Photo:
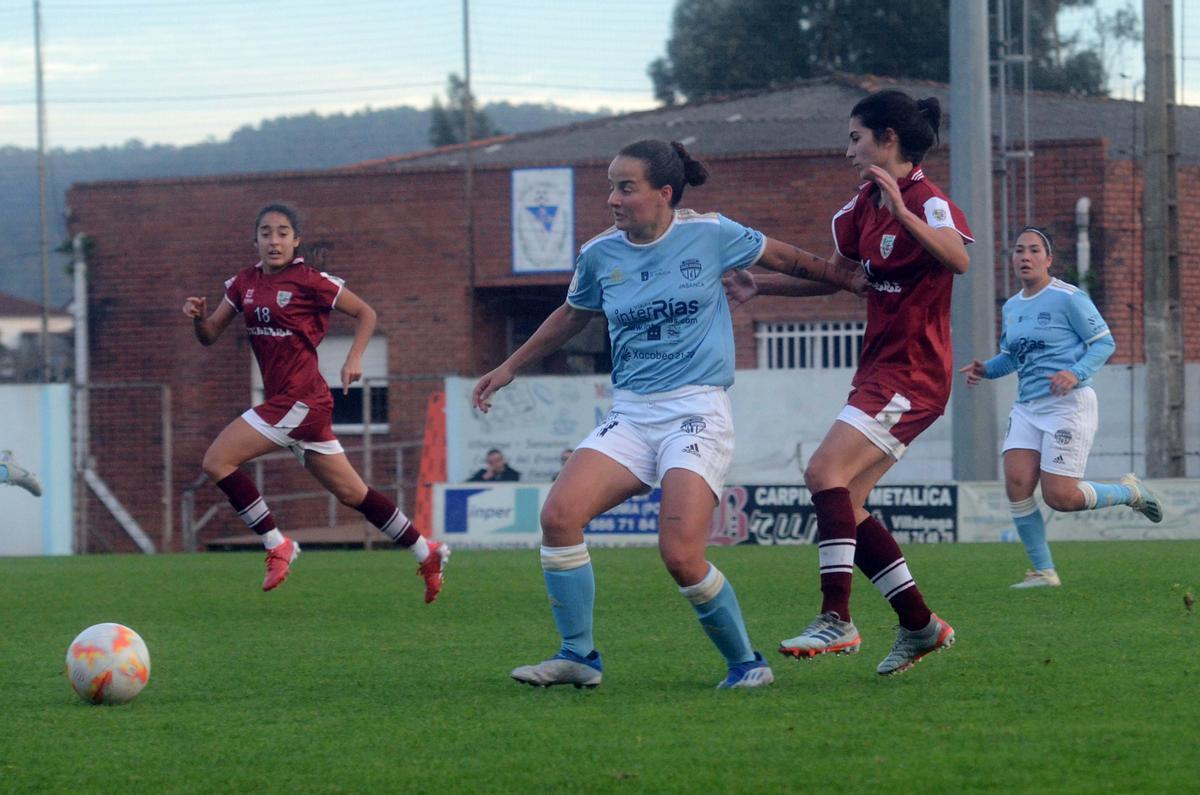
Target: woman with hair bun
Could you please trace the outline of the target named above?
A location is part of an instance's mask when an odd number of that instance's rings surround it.
[[[780,652],[799,658],[859,652],[861,637],[851,618],[849,605],[854,565],[869,577],[898,614],[900,627],[893,649],[876,669],[881,676],[902,673],[926,654],[954,644],[954,629],[928,609],[898,546],[886,527],[863,508],[868,494],[920,433],[944,413],[952,383],[950,308],[953,276],[965,273],[970,262],[964,245],[973,241],[964,215],[924,173],[920,164],[937,140],[941,114],[936,98],[916,100],[897,90],[884,90],[865,97],[850,112],[846,157],[863,181],[853,197],[835,214],[832,223],[836,252],[829,261],[832,268],[862,267],[868,280],[867,321],[859,363],[847,402],[807,465],[804,476],[816,507],[822,604],[818,615],[798,636],[781,642]],[[755,294],[792,294],[792,280],[770,275],[753,285],[735,283],[734,301],[747,300]]]
[[[517,371],[560,348],[599,312],[607,317],[613,357],[614,409],[574,450],[553,485],[541,513],[542,544],[540,556],[553,615],[562,641],[558,653],[546,661],[513,669],[512,679],[535,686],[596,687],[602,680],[602,663],[593,641],[594,576],[583,530],[591,519],[662,481],[658,547],[665,565],[729,668],[718,688],[752,688],[771,684],[774,675],[761,655],[752,649],[732,585],[705,557],[711,518],[734,452],[728,389],[734,377],[734,346],[729,306],[722,288],[722,275],[758,263],[789,272],[804,270],[811,278],[797,281],[797,294],[829,294],[840,288],[861,291],[865,283],[856,267],[833,265],[715,213],[676,209],[687,185],[699,186],[708,179],[707,169],[678,142],[642,140],[623,148],[608,167],[608,203],[615,225],[582,245],[565,303],[553,312],[524,345],[477,383],[471,400],[485,413],[495,392],[512,381]]]

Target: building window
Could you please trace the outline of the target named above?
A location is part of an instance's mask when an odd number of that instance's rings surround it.
[[[552,375],[598,374],[612,372],[611,349],[605,317],[601,312],[595,312],[582,330],[562,345],[560,349],[546,356],[537,364],[525,368],[525,372]],[[551,312],[561,306],[561,298],[556,295],[553,303],[512,302],[506,321],[507,341],[507,354],[511,354],[528,340]]]
[[[820,321],[806,322],[758,323],[755,335],[757,342],[757,366],[762,369],[853,369],[857,367],[862,346],[865,321]]]
[[[333,431],[340,434],[355,434],[364,432],[364,388],[362,380],[352,384],[347,395],[342,394],[340,379],[341,367],[353,341],[353,337],[329,335],[322,342],[318,349],[320,371],[329,386],[333,400]],[[389,430],[388,419],[387,341],[385,337],[375,335],[368,345],[363,357],[363,380],[370,379],[370,432],[385,433]],[[263,400],[262,378],[256,361],[252,359],[252,400],[255,405]]]

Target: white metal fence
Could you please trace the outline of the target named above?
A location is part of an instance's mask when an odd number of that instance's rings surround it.
[[[759,368],[775,370],[809,370],[854,369],[858,363],[865,326],[865,321],[820,321],[804,322],[759,323],[755,335],[757,342],[757,364]]]

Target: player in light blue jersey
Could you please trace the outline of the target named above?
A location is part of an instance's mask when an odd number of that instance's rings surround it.
[[[601,682],[602,664],[593,640],[594,577],[583,529],[592,518],[661,482],[659,548],[664,563],[728,666],[721,688],[760,687],[774,681],[769,666],[751,646],[733,587],[705,555],[712,515],[733,455],[733,432],[727,388],[734,380],[734,343],[729,306],[722,287],[722,274],[766,261],[780,270],[808,273],[807,294],[829,294],[840,288],[865,291],[865,279],[858,269],[841,269],[717,214],[676,209],[686,185],[704,184],[708,171],[679,144],[647,139],[624,147],[607,169],[614,226],[583,245],[565,303],[553,312],[524,345],[477,383],[471,400],[486,413],[492,394],[512,381],[517,370],[559,349],[599,312],[606,317],[613,349],[614,408],[605,421],[577,446],[554,483],[541,513],[542,543],[540,555],[553,615],[562,640],[559,652],[547,661],[514,669],[512,678],[531,685],[593,687]]]
[[[1082,480],[1098,422],[1097,400],[1092,385],[1092,377],[1116,350],[1108,326],[1089,297],[1080,289],[1050,276],[1052,241],[1048,232],[1029,226],[1017,237],[1011,262],[1023,289],[1004,303],[1000,353],[985,362],[976,360],[962,368],[969,386],[1017,372],[1019,381],[1018,397],[1011,413],[1003,449],[1006,489],[1014,521],[1033,568],[1014,588],[1061,586],[1046,539],[1045,523],[1033,493],[1040,479],[1043,498],[1052,509],[1068,513],[1126,504],[1156,523],[1163,519],[1160,500],[1131,472],[1118,483],[1104,483]]]

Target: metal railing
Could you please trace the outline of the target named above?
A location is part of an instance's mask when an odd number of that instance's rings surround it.
[[[766,369],[853,369],[857,366],[865,328],[865,321],[816,321],[801,322],[759,323],[755,332],[758,367]]]
[[[406,451],[420,448],[423,443],[414,441],[377,443],[371,441],[370,434],[364,434],[362,445],[344,448],[347,455],[361,453],[363,463],[360,473],[367,484],[372,484],[374,472],[373,459],[375,452],[394,450],[394,464],[390,481],[377,484],[381,491],[393,491],[396,504],[407,513],[406,500],[409,489],[416,484],[403,478]],[[323,489],[268,494],[265,489],[267,469],[273,463],[283,461],[294,462],[296,457],[289,451],[284,450],[259,457],[252,462],[255,481],[259,491],[271,507],[302,500],[325,499],[327,503],[326,527],[337,527],[339,502],[333,494]],[[181,521],[181,538],[184,551],[192,552],[198,549],[200,532],[224,509],[233,510],[223,499],[210,504],[197,517],[197,492],[209,480],[203,473],[183,488],[180,501]],[[366,548],[386,538],[367,525],[364,529],[363,543]]]
[[[145,551],[153,551],[156,539],[158,550],[167,551],[173,545],[172,471],[174,428],[172,416],[172,391],[170,385],[153,382],[101,382],[73,385],[74,411],[75,525],[76,551],[87,553],[96,540],[111,550],[111,544],[94,530],[89,520],[88,487],[125,533]],[[111,456],[99,461],[94,449],[96,435],[102,439],[115,436],[114,425],[120,425],[123,441],[142,443],[146,452],[153,453],[157,447],[158,456],[142,455],[137,464],[149,471],[158,470],[154,476],[159,486],[158,502],[161,507],[161,523],[155,533],[153,524],[148,524],[146,533],[132,514],[137,514],[144,523],[150,518],[143,503],[131,512],[126,506],[138,502],[138,490],[149,490],[154,482],[146,472],[135,490],[120,475],[131,466]],[[153,418],[157,409],[157,428],[153,422],[127,423],[127,417],[132,414],[148,420]],[[120,396],[119,402],[113,403],[102,398],[115,395]],[[139,393],[145,395],[140,401],[135,397]]]

